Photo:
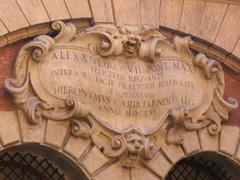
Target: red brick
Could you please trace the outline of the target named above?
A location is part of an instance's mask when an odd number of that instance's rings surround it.
[[[3,110],[10,110],[13,108],[11,98],[9,94],[5,91],[4,84],[5,79],[11,77],[13,66],[14,68],[14,62],[16,58],[19,49],[28,41],[26,40],[20,43],[10,45],[6,47],[1,48],[0,51],[0,109]]]

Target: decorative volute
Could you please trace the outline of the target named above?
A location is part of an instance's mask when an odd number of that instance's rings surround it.
[[[185,131],[195,131],[206,127],[211,135],[217,135],[221,130],[221,122],[228,120],[228,113],[239,106],[237,101],[230,97],[227,102],[223,99],[224,85],[224,75],[220,63],[202,54],[193,55],[189,48],[190,38],[175,37],[172,43],[166,40],[164,36],[154,28],[147,26],[136,27],[130,26],[117,27],[112,25],[97,25],[77,33],[74,25],[58,21],[52,24],[52,28],[59,32],[55,38],[47,35],[42,35],[35,38],[20,50],[15,65],[14,78],[5,80],[5,87],[12,95],[17,108],[24,112],[30,124],[34,125],[45,119],[49,119],[57,121],[71,121],[70,129],[72,136],[91,139],[92,143],[107,157],[117,159],[122,167],[129,168],[140,166],[142,162],[150,160],[160,149],[160,139],[164,139],[169,144],[181,144],[183,139],[181,133]]]

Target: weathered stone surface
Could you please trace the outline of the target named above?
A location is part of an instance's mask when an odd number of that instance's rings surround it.
[[[144,167],[140,167],[138,168],[134,168],[130,170],[131,180],[159,180],[160,178],[155,175],[147,169],[143,168]]]
[[[157,28],[158,28],[159,24],[159,20],[160,12],[159,7],[160,9],[160,0],[141,0],[141,24],[148,24],[153,26]]]
[[[10,31],[14,31],[20,29],[29,25],[29,24],[23,13],[22,13],[20,8],[18,6],[15,0],[1,0],[0,3],[1,10],[0,11],[0,18],[5,25],[8,29]]]
[[[239,136],[240,132],[239,127],[227,126],[223,126],[222,129],[222,131],[220,135],[220,148],[219,146],[220,151],[227,154],[231,156],[234,156],[237,149],[237,148],[239,141]]]
[[[81,163],[86,169],[90,174],[92,174],[101,168],[109,162],[110,162],[110,159],[103,155],[100,150],[95,147],[93,147],[90,151],[81,161]],[[122,171],[121,169],[120,171]]]
[[[119,168],[119,164],[117,163],[115,163],[109,166],[105,169],[104,169],[99,173],[97,175],[93,177],[93,180],[106,180],[110,179],[108,180],[113,180],[119,178],[123,179],[124,180],[131,180],[129,179],[133,180],[130,177],[130,170],[128,169],[123,168]]]
[[[208,53],[212,55],[210,56],[213,57],[213,58],[223,62],[225,62],[226,58],[227,52],[218,48],[219,47],[211,46],[208,48]],[[221,59],[218,58],[221,57]]]
[[[161,143],[161,148],[171,162],[171,163],[175,164],[177,162],[182,158],[185,156],[185,155],[182,149],[179,145],[173,144],[167,145],[169,144],[164,143],[162,145]]]
[[[122,167],[129,168],[138,166],[140,162],[145,162],[161,176],[167,172],[168,166],[160,171],[156,165],[159,160],[166,164],[170,164],[167,159],[174,163],[185,155],[178,144],[182,143],[185,154],[191,154],[201,150],[198,138],[197,131],[205,127],[209,127],[208,134],[215,135],[221,131],[221,122],[227,119],[229,112],[237,107],[237,102],[233,99],[227,103],[223,98],[224,84],[223,72],[220,64],[200,53],[194,56],[189,49],[190,39],[186,38],[175,37],[172,43],[168,42],[164,36],[153,28],[146,25],[139,27],[130,25],[121,27],[110,25],[99,25],[78,33],[73,24],[58,21],[51,25],[52,29],[60,31],[58,35],[54,38],[45,35],[36,37],[32,42],[22,48],[16,61],[15,79],[6,79],[5,84],[6,88],[13,96],[16,106],[23,111],[27,121],[34,127],[46,121],[45,129],[39,126],[40,131],[36,131],[37,141],[42,141],[44,129],[44,143],[54,147],[63,149],[76,159],[80,158],[85,167],[92,174],[105,164],[104,161],[94,167],[90,166],[95,157],[104,158],[110,161],[118,158]],[[89,154],[85,156],[90,140],[93,146]],[[161,148],[167,157],[158,155]],[[77,149],[82,143],[83,147],[77,153]],[[78,144],[76,138],[80,139]],[[79,138],[89,139],[88,141]],[[215,123],[220,125],[215,127]]]
[[[240,35],[240,30],[239,32],[240,26],[240,6],[236,5],[230,5],[228,9],[222,24],[219,31],[215,44],[230,52],[232,51]]]
[[[98,25],[77,33],[74,24],[57,21],[50,26],[59,33],[55,37],[45,36],[39,36],[22,48],[17,58],[14,73],[14,79],[9,78],[5,82],[6,89],[13,96],[16,108],[21,109],[25,116],[22,120],[28,121],[27,125],[21,122],[21,127],[25,128],[25,133],[31,132],[37,139],[33,139],[24,133],[23,137],[24,141],[41,143],[59,148],[78,161],[91,176],[98,179],[110,176],[109,172],[113,171],[128,178],[143,177],[149,179],[164,178],[174,163],[185,156],[207,149],[215,149],[217,145],[212,146],[210,135],[217,136],[221,131],[221,122],[228,119],[228,113],[237,107],[237,102],[232,98],[228,102],[223,99],[224,85],[224,78],[221,64],[201,53],[194,55],[189,48],[191,42],[189,38],[174,37],[173,42],[167,41],[165,37],[155,29],[149,26],[126,26],[118,27],[111,25]],[[131,177],[125,169],[142,168],[143,163],[146,168],[140,173],[132,171],[135,175]],[[198,131],[207,127],[209,131]],[[37,127],[37,130],[28,127]]]
[[[29,37],[33,37],[40,34],[46,34],[52,31],[49,24],[48,23],[46,24],[40,24],[29,27],[28,27],[26,31],[27,31]]]
[[[199,142],[198,136],[196,131],[184,131],[184,134],[182,135],[184,139],[183,142],[183,147],[185,151],[186,155],[187,154],[193,153],[201,151],[201,148]]]
[[[0,47],[2,47],[6,45],[7,45],[8,42],[6,37],[5,36],[1,36],[3,37],[0,37]]]
[[[235,47],[234,48],[233,53],[232,51],[233,55],[234,55],[238,57],[240,57],[240,39],[239,39]]]
[[[66,6],[64,0],[42,0],[43,3],[51,20],[70,19],[70,15],[69,14]]]
[[[96,0],[90,0],[91,6],[91,8],[93,12],[93,17],[96,23],[97,22],[109,22],[113,23],[114,21],[112,5],[111,0],[100,0],[102,1]]]
[[[240,145],[238,145],[238,146],[235,157],[234,157],[239,163],[240,161]]]
[[[159,132],[162,132],[158,134],[159,138],[159,146],[160,146],[162,151],[170,161],[173,164],[177,163],[180,159],[184,157],[185,155],[183,151],[182,147],[177,144],[168,144],[166,140],[166,132],[163,130]],[[166,127],[167,125],[167,124],[163,124],[162,126],[164,130],[165,125]]]
[[[65,2],[62,0],[42,1],[44,8],[41,4],[39,0],[35,1],[30,0],[26,1],[19,0],[19,6],[14,0],[2,0],[1,10],[3,26],[2,29],[4,33],[8,30],[11,32],[22,28],[23,27],[29,26],[28,18],[41,22],[45,22],[46,13],[49,16],[48,21],[52,20],[78,18],[87,17],[92,18],[91,12],[92,10],[95,19],[102,16],[105,21],[99,20],[95,21],[105,23],[112,22],[116,17],[114,16],[115,12],[115,8],[107,11],[103,15],[103,11],[99,9],[108,9],[116,3],[109,3],[110,0],[101,1],[92,0],[92,4],[91,11],[89,5],[87,0],[81,1],[73,1],[69,0]],[[221,2],[213,1],[208,1],[206,3],[204,12],[200,13],[196,10],[194,15],[188,15],[192,18],[189,26],[191,29],[191,23],[193,23],[193,27],[195,27],[196,22],[199,22],[199,16],[202,16],[202,20],[199,24],[197,28],[200,29],[200,34],[196,34],[201,38],[213,42],[218,31],[224,36],[225,32],[221,32],[223,28],[229,31],[239,28],[233,28],[229,26],[225,27],[225,21],[229,23],[233,19],[228,17],[229,11],[224,18],[226,8],[229,2],[229,10],[233,7],[238,9],[239,3],[226,1]],[[155,14],[153,18],[148,18],[154,14],[161,13],[160,17],[160,25],[176,29],[177,29],[179,24],[180,18],[183,15],[184,16],[183,0],[172,0],[170,1],[162,0],[160,6],[155,5],[155,1],[159,3],[160,1],[155,0],[151,2],[145,1],[141,2],[143,7],[147,7],[142,9],[138,4],[134,10],[138,13],[144,9],[148,9],[147,6],[148,4],[152,10],[145,13],[146,15],[142,16],[142,24],[146,22],[144,19],[146,16],[150,24],[155,26],[156,23],[159,19]],[[195,7],[202,7],[202,1],[193,0],[190,4],[186,1],[185,4],[189,4],[188,6],[194,11]],[[225,41],[230,38],[219,38],[218,42],[221,44],[228,44],[234,47],[235,42],[230,41],[225,43]],[[237,39],[234,34],[238,31],[234,31],[232,34],[228,34],[228,36],[235,36],[230,39]],[[122,9],[127,12],[129,7],[123,3],[124,7]],[[223,24],[224,27],[219,28],[223,18],[225,19]],[[236,18],[239,11],[234,11],[233,13]],[[29,16],[29,11],[32,11],[33,15]],[[94,15],[95,12],[102,13],[98,15]],[[121,23],[125,25],[128,19],[127,18],[125,23]],[[43,12],[45,7],[46,12]],[[72,17],[69,16],[72,12]],[[126,14],[122,13],[123,17]],[[73,6],[77,6],[77,9]],[[240,23],[234,23],[235,25]],[[15,26],[17,27],[10,27]]]
[[[203,0],[184,0],[184,2],[181,19],[180,21],[179,30],[184,31],[182,32],[189,33],[195,35],[197,35],[199,32],[199,27],[201,23],[202,16],[204,9],[204,5],[205,1]]]
[[[140,1],[138,0],[130,0],[132,1],[124,0],[113,0],[115,15],[115,17],[117,25],[123,25],[127,23],[128,24],[136,25],[140,24]]]
[[[210,42],[214,42],[223,19],[228,5],[223,3],[211,2],[206,2],[205,9],[203,14],[202,21],[200,26],[200,30],[199,35],[201,38],[206,40]]]
[[[166,41],[164,45],[160,44],[165,38],[158,32],[146,26],[140,27],[125,26],[117,29],[113,26],[106,26],[104,31],[104,26],[99,25],[96,29],[92,28],[92,36],[98,34],[107,38],[116,35],[110,31],[118,31],[123,36],[116,40],[112,40],[109,45],[112,46],[112,50],[98,49],[96,53],[89,49],[89,51],[80,51],[76,48],[66,49],[63,45],[50,51],[46,50],[54,47],[50,37],[40,36],[38,41],[41,46],[47,46],[43,53],[42,57],[36,56],[37,51],[34,52],[30,61],[29,70],[31,73],[31,83],[38,96],[48,103],[39,111],[43,111],[42,116],[49,119],[64,120],[74,116],[75,112],[80,119],[80,113],[84,117],[90,114],[108,126],[118,131],[123,131],[133,126],[141,130],[141,133],[145,133],[152,129],[158,128],[159,121],[164,121],[168,113],[174,119],[181,115],[181,111],[186,111],[194,106],[199,107],[200,102],[207,99],[202,106],[210,106],[210,101],[215,100],[216,96],[213,92],[220,84],[215,77],[216,85],[207,79],[215,78],[210,70],[205,70],[207,78],[202,78],[202,69],[207,69],[208,59],[205,55],[200,54],[195,57],[189,52],[189,39],[175,38],[174,45],[178,48],[163,47],[168,46]],[[75,28],[69,24],[64,28],[70,31],[62,30],[69,42],[71,45],[71,39],[75,34]],[[111,64],[108,64],[109,60],[101,58],[116,53],[122,58],[112,57]],[[84,41],[77,39],[80,47],[92,48],[88,46],[88,40]],[[189,112],[192,119],[198,119],[205,112],[195,113]],[[34,107],[41,103],[40,99],[33,100],[29,97],[27,103],[33,103]],[[51,115],[57,113],[57,108],[65,108],[64,116]],[[8,90],[11,92],[12,86],[9,79],[5,84]],[[35,121],[38,117],[35,111],[29,121]],[[132,33],[137,34],[135,42],[131,43]],[[27,79],[23,92],[28,91],[28,81]],[[66,26],[57,21],[56,29],[59,26]],[[95,46],[98,47],[98,37],[96,35]],[[21,73],[21,69],[16,69],[16,74]],[[159,71],[164,71],[163,76],[159,76]],[[213,65],[217,66],[217,62],[212,59]],[[49,106],[57,107],[55,109],[47,108]],[[72,113],[66,110],[72,107]],[[58,43],[58,37],[56,37],[56,47]],[[116,71],[118,71],[118,77],[115,78]],[[129,38],[128,42],[122,37]],[[159,36],[153,40],[152,36]],[[142,43],[139,47],[135,43]],[[36,64],[42,59],[40,65]],[[108,72],[107,77],[103,72]],[[176,72],[182,76],[176,76]],[[77,119],[71,119],[75,121],[81,121]],[[92,66],[99,63],[101,65]],[[140,100],[135,99],[140,96]],[[174,60],[171,58],[175,56]],[[189,94],[192,95],[190,99]]]
[[[8,31],[2,22],[1,20],[0,22],[0,36],[4,35],[4,34],[8,33]]]
[[[30,125],[27,121],[27,119],[21,111],[18,111],[18,115],[20,126],[20,127],[22,138],[23,143],[39,143],[43,142],[44,136],[44,122],[40,122],[40,123],[34,126]]]
[[[191,48],[199,50],[201,52],[208,52],[210,44],[203,43],[200,41],[193,41],[192,45],[191,43]]]
[[[166,158],[161,152],[158,152],[154,157],[154,158],[149,161],[146,162],[146,164],[148,167],[149,168],[161,177],[165,177],[172,166],[168,160]]]
[[[42,2],[46,11],[45,13],[41,4],[37,6],[30,0],[30,3],[20,0],[19,6],[15,1],[11,0],[7,1],[3,0],[1,7],[1,15],[2,13],[1,22],[3,23],[2,30],[5,34],[7,31],[11,32],[29,26],[28,18],[30,9],[32,10],[35,17],[40,11],[41,16],[49,15],[48,21],[60,19],[69,19],[73,18],[79,21],[78,18],[82,18],[96,16],[95,19],[101,16],[107,20],[103,21],[98,20],[95,22],[112,23],[116,19],[115,14],[115,8],[111,8],[112,11],[108,10],[103,14],[104,11],[98,9],[109,9],[114,3],[109,3],[110,0],[104,0],[108,3],[106,5],[103,0],[98,6],[99,1],[92,1],[91,11],[87,0],[74,2],[76,1],[71,2],[71,0],[65,2],[62,0],[55,0],[49,1],[43,0]],[[197,16],[188,15],[191,17],[190,28],[192,22],[195,28],[195,22],[199,22],[199,16],[202,15],[202,20],[197,27],[200,31],[200,33],[192,34],[214,43],[215,36],[219,33],[224,37],[224,33],[228,36],[234,36],[229,38],[234,40],[237,39],[234,34],[237,34],[237,30],[230,34],[225,33],[238,28],[232,27],[232,25],[225,27],[225,21],[231,24],[232,18],[228,17],[229,12],[226,13],[226,18],[224,17],[226,8],[229,2],[229,10],[239,6],[239,3],[226,1],[221,2],[213,1],[206,1],[204,11],[200,13],[196,11]],[[135,9],[137,13],[143,10],[145,6],[150,5],[152,10],[147,13],[140,18],[141,24],[145,23],[144,19],[146,16],[150,24],[155,26],[155,24],[159,19],[155,14],[153,18],[148,18],[154,14],[160,13],[160,25],[178,30],[179,21],[182,14],[184,17],[183,0],[172,0],[170,1],[162,0],[161,5],[152,7],[155,3],[155,0],[153,4],[148,2],[145,4],[144,0],[141,7],[138,5]],[[230,49],[234,48],[236,43],[225,38],[218,38],[219,45],[224,44],[223,48],[227,45]],[[202,1],[194,1],[188,6],[192,6],[191,10],[198,6],[201,7]],[[74,4],[79,7],[73,13],[75,13],[72,18],[69,12],[74,9]],[[42,17],[37,15],[36,20],[40,22],[45,22]],[[122,11],[128,11],[129,6],[124,6]],[[233,11],[232,13],[236,18],[239,11]],[[238,56],[237,54],[239,48],[236,47],[233,53]],[[102,13],[98,16],[94,15],[95,12]],[[223,27],[219,26],[224,18]],[[3,41],[2,45],[8,44]],[[237,26],[238,23],[232,23]],[[220,31],[224,28],[224,32]],[[78,12],[77,10],[81,8]],[[122,24],[127,24],[123,22]],[[10,27],[15,26],[17,27]]]
[[[218,135],[214,135],[214,136],[209,134],[207,128],[203,128],[205,129],[199,130],[199,134],[200,144],[202,148],[202,151],[216,151],[217,153],[219,145],[218,143],[219,141],[219,137]]]
[[[67,7],[69,10],[71,17],[72,18],[86,18],[91,17],[91,13],[89,5],[88,0],[65,0]]]
[[[6,36],[6,37],[8,41],[8,43],[11,43],[22,39],[28,36],[28,34],[25,28],[20,30],[19,29],[18,33],[12,32],[13,33],[8,33]]]
[[[225,66],[226,65],[233,70],[238,74],[239,74],[240,70],[240,65],[239,67],[240,63],[238,60],[238,59],[231,57],[233,56],[230,56],[226,57],[226,58],[224,62]]]
[[[51,120],[47,120],[47,125],[45,135],[45,143],[56,147],[58,148],[62,147],[62,145],[67,134],[69,123],[68,121],[64,121],[60,122]]]
[[[45,10],[43,5],[41,1],[42,0],[17,0],[18,5],[19,5],[22,10],[24,14],[27,18],[29,23],[32,25],[49,21],[49,18],[46,11]]]
[[[79,138],[73,137],[70,136],[64,148],[65,153],[66,152],[73,157],[77,159],[81,158],[81,157],[85,151],[86,151],[89,146],[91,142],[90,139]]]
[[[3,146],[5,146],[13,144],[20,142],[20,137],[19,126],[16,114],[14,111],[0,111],[1,116],[0,123],[0,135],[1,141]]]
[[[182,14],[183,0],[161,0],[160,18],[160,25],[163,26],[168,27],[174,29],[178,29],[180,19]]]

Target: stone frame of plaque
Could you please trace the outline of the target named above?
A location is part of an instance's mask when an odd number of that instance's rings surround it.
[[[161,33],[154,28],[146,25],[140,27],[127,25],[120,27],[112,25],[97,25],[77,32],[73,24],[58,21],[53,23],[51,28],[59,33],[54,37],[43,35],[38,36],[21,48],[16,60],[14,72],[14,78],[10,78],[5,81],[5,87],[12,95],[17,108],[24,112],[30,124],[34,125],[45,119],[57,121],[70,121],[69,130],[73,136],[81,138],[89,138],[96,147],[107,157],[119,159],[122,166],[129,168],[137,166],[143,161],[151,159],[160,148],[159,142],[163,139],[169,144],[181,144],[183,140],[181,135],[183,131],[194,131],[207,127],[209,134],[216,135],[221,131],[221,125],[222,121],[228,120],[228,113],[238,107],[238,102],[230,97],[227,102],[223,99],[224,87],[224,74],[220,63],[201,53],[194,56],[189,47],[191,41],[190,37],[181,38],[176,36],[171,44]]]

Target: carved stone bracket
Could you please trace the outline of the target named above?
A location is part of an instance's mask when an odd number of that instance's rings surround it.
[[[57,36],[53,38],[46,35],[42,35],[35,38],[21,49],[17,57],[14,72],[14,78],[10,78],[5,81],[6,90],[12,95],[17,108],[23,111],[30,124],[34,125],[44,120],[65,121],[70,121],[70,132],[74,137],[90,138],[95,146],[107,157],[118,159],[123,167],[130,168],[138,166],[141,162],[151,159],[160,148],[159,138],[166,138],[167,143],[182,144],[182,140],[181,131],[195,131],[202,128],[208,128],[208,132],[212,135],[218,134],[221,130],[221,123],[228,119],[228,113],[238,107],[238,102],[230,97],[227,102],[223,99],[224,85],[224,74],[220,63],[201,54],[194,56],[189,48],[191,41],[189,37],[183,38],[175,37],[173,43],[168,42],[164,36],[152,27],[146,26],[137,27],[133,26],[118,27],[111,25],[99,25],[77,32],[74,25],[57,21],[52,24],[52,28],[58,32]],[[163,123],[167,123],[166,130],[166,137],[158,137]]]

